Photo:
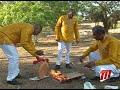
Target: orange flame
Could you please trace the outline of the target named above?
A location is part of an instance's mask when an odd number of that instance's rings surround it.
[[[65,76],[59,71],[51,70],[50,73],[53,77],[61,82],[61,81],[65,81],[69,80],[69,78]]]

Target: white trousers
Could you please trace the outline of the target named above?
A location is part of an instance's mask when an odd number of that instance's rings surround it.
[[[11,81],[18,75],[19,71],[19,61],[18,63],[19,58],[18,53],[16,47],[12,44],[9,45],[3,44],[1,46],[0,44],[0,49],[1,47],[6,56],[9,62],[8,65],[8,74],[6,79],[8,80],[6,81]]]
[[[116,68],[117,67],[113,64],[108,64],[110,65],[103,65],[95,66],[94,69],[96,76],[99,76],[100,78],[100,74],[101,68],[105,70],[112,70],[113,75],[110,77],[118,77],[120,73],[120,69]],[[91,61],[101,60],[101,57],[99,52],[95,51],[96,52],[91,52],[89,55],[90,62]]]
[[[72,43],[64,42],[58,42],[58,58],[56,64],[56,65],[60,65],[62,61],[62,57],[65,46],[66,48],[66,52],[65,59],[65,63],[68,64],[70,63],[70,51]]]

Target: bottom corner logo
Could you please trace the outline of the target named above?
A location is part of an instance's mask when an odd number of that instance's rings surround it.
[[[110,78],[113,74],[112,75],[112,70],[101,70],[100,75],[100,82],[106,81],[105,80]]]

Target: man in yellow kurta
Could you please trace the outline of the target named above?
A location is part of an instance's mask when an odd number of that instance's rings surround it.
[[[96,42],[85,51],[81,57],[80,55],[80,61],[83,62],[84,58],[89,55],[90,62],[88,62],[85,66],[85,67],[92,68],[94,66],[95,73],[96,73],[95,77],[90,80],[95,80],[99,79],[100,81],[100,72],[102,69],[107,70],[111,70],[113,75],[106,81],[116,81],[114,80],[118,79],[120,72],[120,41],[114,37],[110,35],[105,34],[105,29],[101,26],[98,25],[98,26],[93,27],[92,32],[93,32],[93,36],[96,40]]]
[[[19,84],[21,84],[16,81],[16,78],[20,76],[19,73],[20,73],[19,66],[19,61],[18,63],[19,58],[17,50],[15,46],[18,43],[20,43],[22,47],[30,53],[30,54],[38,59],[39,59],[39,55],[43,55],[43,51],[41,50],[36,50],[34,45],[32,41],[32,35],[37,35],[42,31],[42,27],[38,25],[33,25],[26,23],[13,23],[15,24],[11,24],[7,26],[0,28],[0,47],[3,51],[8,59],[9,63],[8,66],[8,70],[7,83],[10,84],[16,85]]]
[[[55,27],[56,42],[57,40],[58,42],[58,57],[55,67],[56,71],[58,69],[60,69],[60,65],[62,60],[62,54],[65,46],[66,48],[66,54],[65,58],[66,68],[71,68],[70,63],[69,65],[70,61],[70,58],[69,60],[70,56],[70,51],[72,43],[74,39],[74,36],[77,44],[79,43],[79,35],[78,26],[78,22],[76,18],[74,17],[75,11],[72,9],[70,9],[67,14],[67,15],[60,16],[60,18],[59,18]]]

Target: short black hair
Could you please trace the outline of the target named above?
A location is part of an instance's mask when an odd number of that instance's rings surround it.
[[[76,14],[76,13],[75,9],[70,8],[67,12],[67,13],[72,12],[75,14]]]
[[[35,26],[33,27],[39,27],[42,31],[42,25],[41,25],[37,23],[33,25]]]
[[[105,28],[99,25],[96,26],[92,28],[93,33],[100,34],[105,34]]]

